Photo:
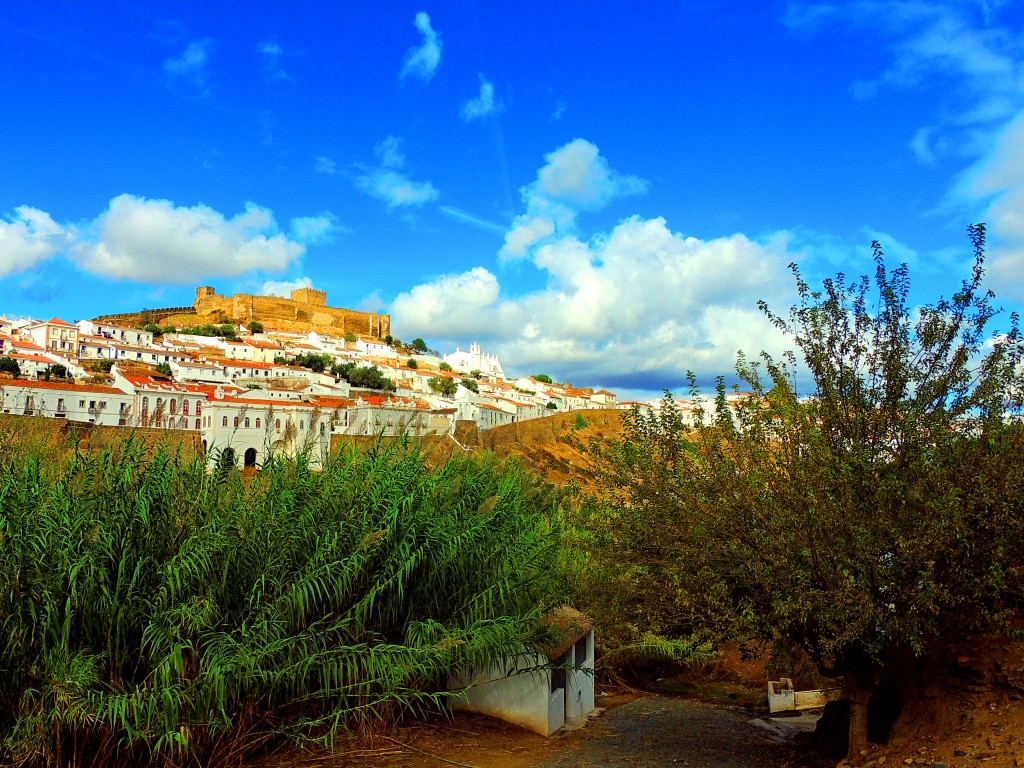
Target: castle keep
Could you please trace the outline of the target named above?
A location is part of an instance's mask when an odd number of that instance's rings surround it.
[[[216,293],[213,287],[201,286],[196,289],[196,298],[191,308],[181,307],[146,310],[136,313],[105,316],[96,320],[119,324],[136,325],[147,323],[170,324],[180,327],[227,322],[246,324],[254,320],[261,323],[266,330],[306,333],[312,331],[332,335],[353,334],[381,338],[390,334],[390,316],[386,314],[368,313],[327,306],[326,292],[310,288],[293,289],[289,298],[238,294],[227,297]]]

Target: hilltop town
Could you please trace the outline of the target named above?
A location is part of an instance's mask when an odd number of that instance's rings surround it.
[[[477,342],[445,355],[430,350],[421,338],[407,344],[391,336],[389,316],[328,307],[325,292],[300,288],[288,298],[239,295],[224,298],[205,285],[197,289],[195,305],[69,321],[56,317],[45,320],[0,317],[0,413],[91,424],[191,432],[212,455],[257,467],[271,450],[289,455],[310,447],[314,455],[325,455],[334,437],[361,435],[455,436],[457,422],[470,422],[480,430],[571,411],[625,407],[612,392],[556,383],[544,375],[507,377],[497,356],[484,353]]]

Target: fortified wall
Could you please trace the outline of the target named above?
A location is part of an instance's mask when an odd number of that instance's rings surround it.
[[[327,306],[326,292],[308,287],[292,291],[289,298],[243,294],[228,296],[218,295],[212,287],[202,286],[196,289],[196,297],[192,308],[148,309],[138,313],[105,316],[96,320],[134,325],[151,321],[159,325],[170,324],[182,327],[212,323],[217,324],[227,322],[246,324],[252,321],[260,322],[266,330],[305,333],[312,331],[337,336],[349,333],[379,338],[390,335],[390,316],[386,314],[368,313]]]

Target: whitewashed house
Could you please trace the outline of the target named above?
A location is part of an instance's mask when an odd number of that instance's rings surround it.
[[[90,385],[80,385],[64,382],[29,381],[22,379],[0,380],[0,410],[5,414],[40,416],[78,422],[114,426],[125,425],[134,400],[134,395],[113,387]]]
[[[550,633],[550,641],[533,648],[523,648],[519,654],[482,669],[468,671],[450,681],[450,689],[466,689],[464,694],[451,700],[452,710],[467,710],[493,716],[516,724],[545,736],[550,736],[566,725],[585,719],[595,706],[594,679],[594,638],[592,624],[586,616],[569,607],[561,607],[546,616],[543,624]]]
[[[456,371],[467,373],[477,370],[484,374],[505,381],[505,375],[498,357],[493,354],[482,353],[479,342],[472,342],[469,351],[465,352],[458,347],[455,352],[444,356],[444,360]]]
[[[146,347],[152,346],[154,342],[154,334],[150,331],[107,324],[91,320],[80,320],[75,324],[81,336],[98,336],[131,346]]]

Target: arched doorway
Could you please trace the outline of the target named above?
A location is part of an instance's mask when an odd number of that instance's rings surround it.
[[[247,468],[255,467],[256,465],[257,452],[255,448],[248,448],[244,454],[244,467]]]

